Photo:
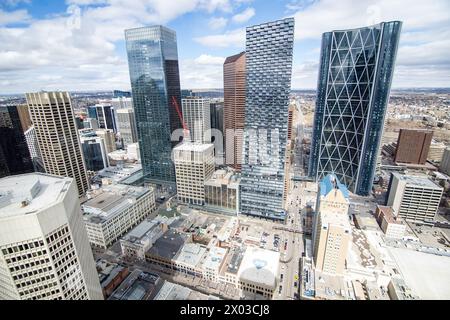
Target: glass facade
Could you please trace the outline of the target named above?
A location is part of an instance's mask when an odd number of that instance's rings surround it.
[[[319,181],[328,174],[332,173],[355,194],[366,196],[371,192],[382,134],[402,23],[397,20],[363,28],[330,32],[323,35],[316,105],[309,170],[309,175]]]
[[[171,150],[178,142],[171,142],[171,133],[175,130],[181,128],[181,122],[172,103],[173,96],[181,109],[179,72],[176,36],[174,31],[162,26],[153,26],[126,30],[125,34],[131,83],[134,109],[135,113],[138,137],[144,174],[147,179],[171,183],[175,183],[175,174],[174,167],[171,157]]]
[[[96,172],[101,170],[108,166],[106,153],[104,144],[101,138],[95,137],[89,139],[81,139],[81,143],[83,154],[85,161],[87,170]]]
[[[33,164],[22,128],[18,111],[16,106],[11,105],[9,106],[1,106],[0,109],[0,177],[32,172],[34,171]]]
[[[276,220],[284,220],[283,199],[285,172],[285,158],[288,128],[288,117],[289,97],[291,84],[292,61],[294,37],[294,18],[280,20],[250,27],[246,31],[246,97],[243,153],[242,176],[240,187],[241,200],[240,207],[241,213]]]

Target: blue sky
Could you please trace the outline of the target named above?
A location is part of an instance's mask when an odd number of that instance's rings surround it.
[[[321,34],[329,30],[359,27],[389,20],[400,20],[404,22],[393,87],[450,87],[450,0],[415,1],[411,0],[196,0],[56,0],[49,1],[29,0],[0,0],[0,93],[17,93],[39,90],[93,90],[129,89],[129,80],[123,36],[123,29],[147,25],[163,24],[177,31],[181,79],[182,88],[222,88],[222,65],[225,57],[243,51],[245,46],[245,27],[251,25],[290,16],[295,17],[296,23],[292,88],[316,88]]]

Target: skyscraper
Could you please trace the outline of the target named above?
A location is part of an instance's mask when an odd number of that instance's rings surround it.
[[[294,18],[280,20],[250,27],[246,31],[246,89],[245,122],[241,189],[241,213],[272,219],[284,220],[285,216],[283,196],[285,173],[285,160],[287,137],[289,97],[291,84],[292,61],[294,37]]]
[[[231,166],[240,172],[242,161],[242,155],[243,133],[245,117],[245,109],[246,77],[245,69],[246,59],[245,52],[240,53],[226,58],[223,66],[224,88],[224,102],[223,121],[225,145],[226,164]]]
[[[75,300],[102,300],[103,296],[91,249],[80,211],[80,204],[77,198],[77,186],[72,178],[43,174],[32,173],[7,177],[0,180],[0,269],[1,281],[0,300],[8,299],[19,300],[50,300],[54,299]]]
[[[171,141],[171,135],[174,130],[181,128],[181,122],[175,107],[172,102],[174,97],[181,109],[177,45],[175,32],[163,26],[151,26],[126,30],[125,34],[134,108],[144,176],[148,179],[174,184],[175,180],[174,166],[171,157],[171,151],[178,141]]]
[[[204,143],[211,143],[211,138],[210,107],[210,100],[205,98],[197,97],[188,97],[183,99],[182,98],[182,103],[183,119],[189,130],[191,142]]]
[[[394,162],[399,163],[420,164],[422,165],[426,163],[433,135],[433,131],[429,130],[407,129],[400,129],[397,145],[395,157]]]
[[[81,137],[80,139],[87,170],[96,172],[105,168],[108,167],[108,159],[105,146],[105,141],[100,137],[94,136],[92,137]]]
[[[24,133],[26,141],[30,154],[33,164],[35,173],[36,172],[45,172],[45,170],[43,164],[42,158],[37,139],[36,134],[36,130],[34,126],[32,126]]]
[[[137,142],[137,138],[136,121],[134,112],[132,108],[126,108],[117,110],[118,130],[125,146]]]
[[[65,92],[41,92],[37,93],[27,93],[26,98],[30,113],[31,119],[35,127],[37,140],[43,163],[46,173],[67,177],[74,178],[77,186],[79,195],[82,196],[88,189],[88,182],[86,174],[85,164],[83,159],[71,101],[69,93]]]
[[[116,118],[115,111],[112,105],[110,104],[100,103],[95,106],[96,110],[98,124],[100,129],[109,129],[115,131],[113,132],[117,132]]]
[[[313,238],[314,259],[317,270],[330,274],[342,274],[344,269],[349,246],[351,239],[351,227],[349,221],[348,210],[349,206],[348,191],[346,187],[338,181],[336,176],[331,174],[323,178],[319,185],[319,192],[316,207],[317,214],[315,224]]]
[[[310,158],[309,175],[320,180],[329,173],[333,173],[354,193],[361,195],[368,195],[372,187],[388,101],[402,22],[394,21],[363,28],[328,32],[323,35],[315,115]]]
[[[34,172],[33,164],[23,131],[17,107],[12,105],[7,106],[0,106],[0,177],[23,173]]]

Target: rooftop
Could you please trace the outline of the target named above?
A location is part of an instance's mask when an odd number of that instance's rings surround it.
[[[344,184],[340,183],[338,178],[333,174],[329,174],[321,180],[319,185],[320,189],[320,195],[323,196],[327,195],[330,192],[335,189],[337,189],[341,191],[346,199],[350,198],[349,197],[349,192],[347,188]]]
[[[226,185],[229,187],[233,187],[238,188],[240,179],[238,175],[237,176],[233,170],[231,170],[219,169],[214,172],[210,179],[205,182],[205,185],[216,186],[221,187],[219,186]]]
[[[159,290],[163,285],[163,281],[158,275],[140,271],[142,270],[137,269],[130,274],[121,284],[114,292],[108,300],[152,300],[157,294]]]
[[[107,185],[93,191],[88,195],[94,198],[83,203],[81,207],[83,212],[83,218],[92,223],[102,223],[112,218],[134,204],[140,197],[153,191],[153,189],[149,187],[145,188],[119,184],[114,184],[112,185]]]
[[[179,151],[186,151],[203,152],[207,151],[209,149],[214,147],[214,145],[212,144],[192,143],[190,142],[183,142],[185,143],[181,143],[174,148],[174,150]]]
[[[164,233],[147,252],[149,254],[154,256],[158,256],[164,258],[168,260],[172,260],[178,253],[183,246],[187,239],[187,236],[176,231],[172,229],[170,229]]]
[[[393,172],[392,175],[401,181],[403,181],[409,184],[426,188],[441,189],[443,188],[439,186],[432,181],[428,178],[424,176],[403,175],[398,172]]]
[[[181,249],[178,255],[175,259],[177,263],[180,263],[192,266],[197,266],[206,252],[206,248],[203,246],[199,244],[193,243],[186,243]]]
[[[38,173],[26,174],[11,176],[0,179],[0,218],[23,215],[37,212],[57,203],[61,201],[73,180],[70,178]]]
[[[224,258],[225,258],[228,251],[227,249],[219,247],[211,247],[209,251],[204,262],[203,263],[203,267],[209,269],[218,270],[220,267]]]
[[[390,248],[389,250],[396,262],[402,274],[406,284],[412,289],[413,293],[418,295],[420,299],[429,300],[450,300],[450,286],[447,284],[450,283],[450,257],[421,252],[409,249],[395,248]]]
[[[262,249],[255,247],[247,247],[238,274],[239,280],[257,284],[263,284],[267,286],[274,287],[276,286],[279,263],[280,253],[278,252]]]

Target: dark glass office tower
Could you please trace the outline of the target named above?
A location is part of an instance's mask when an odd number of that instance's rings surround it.
[[[331,172],[356,195],[368,195],[372,187],[388,101],[402,23],[397,20],[363,28],[328,32],[323,35],[315,115],[309,169],[309,175],[319,181]]]
[[[240,186],[241,192],[241,213],[276,220],[285,220],[285,213],[283,199],[285,172],[285,161],[288,127],[288,117],[289,97],[291,86],[291,79],[294,36],[294,18],[289,18],[250,27],[246,31],[246,94],[242,177]]]
[[[0,178],[6,176],[33,172],[34,170],[33,164],[23,131],[18,111],[16,106],[11,105],[9,106],[0,106]]]
[[[162,26],[153,26],[126,30],[125,34],[134,108],[138,135],[138,139],[145,178],[162,182],[175,183],[175,174],[174,167],[171,157],[171,150],[178,142],[171,142],[171,133],[175,130],[181,128],[181,122],[175,107],[172,102],[172,96],[176,99],[181,113],[180,88],[176,33],[169,29]]]

